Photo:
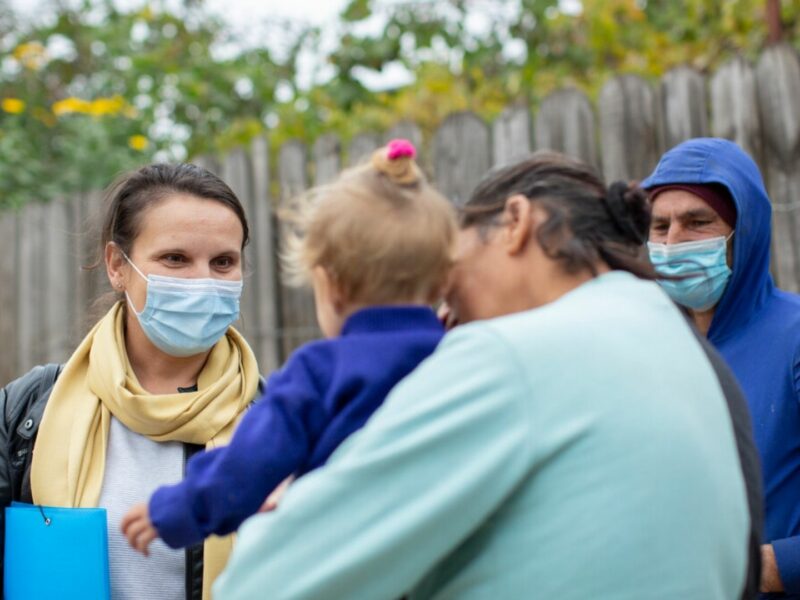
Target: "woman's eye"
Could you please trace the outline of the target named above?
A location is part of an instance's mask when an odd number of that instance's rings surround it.
[[[163,261],[164,260],[169,263],[178,264],[185,262],[185,258],[181,255],[177,254],[168,254],[163,257]]]
[[[234,265],[233,259],[230,257],[220,257],[214,260],[214,266],[219,269],[228,269]]]

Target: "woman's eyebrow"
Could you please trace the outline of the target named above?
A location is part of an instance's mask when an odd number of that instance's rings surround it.
[[[184,249],[180,247],[168,247],[164,248],[157,249],[153,251],[153,255],[156,256],[166,254],[189,254],[189,252]]]
[[[227,249],[219,251],[214,253],[215,256],[229,255],[236,256],[241,256],[242,252],[239,248],[232,248],[231,249]]]
[[[191,255],[194,253],[182,247],[167,247],[154,250],[152,254],[154,256],[158,256],[166,254],[176,254]],[[213,253],[214,256],[228,255],[241,256],[241,250],[236,247],[231,247],[231,248],[219,250]]]

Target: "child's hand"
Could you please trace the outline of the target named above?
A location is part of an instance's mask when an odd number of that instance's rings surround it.
[[[284,494],[289,485],[295,480],[295,476],[289,476],[274,489],[269,495],[261,507],[258,512],[270,512],[276,509],[280,500]]]
[[[126,514],[121,523],[121,529],[123,533],[127,538],[130,545],[136,550],[142,553],[143,555],[148,556],[148,545],[155,539],[159,537],[158,532],[151,523],[147,504],[143,503],[135,506]]]

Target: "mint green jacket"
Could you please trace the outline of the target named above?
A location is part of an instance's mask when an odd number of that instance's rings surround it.
[[[543,308],[458,327],[418,369],[398,385],[364,428],[348,439],[323,467],[294,483],[275,513],[255,516],[242,526],[230,563],[214,587],[215,600],[283,599],[393,600],[407,593],[411,598],[502,600],[510,599],[729,600],[737,597],[744,580],[749,522],[745,490],[727,406],[711,366],[681,315],[658,286],[619,271],[598,277]]]

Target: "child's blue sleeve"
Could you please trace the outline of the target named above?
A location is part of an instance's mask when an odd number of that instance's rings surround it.
[[[150,519],[162,538],[170,547],[179,548],[200,542],[211,534],[224,535],[236,530],[245,519],[257,512],[269,493],[283,480],[303,465],[327,419],[324,406],[309,365],[321,359],[301,350],[294,355],[285,368],[270,377],[265,393],[247,412],[238,426],[229,445],[195,455],[188,463],[184,480],[176,485],[162,487],[155,491],[149,502]]]

